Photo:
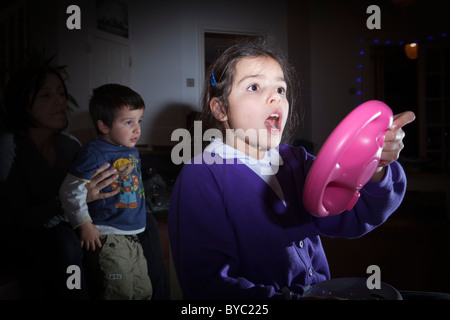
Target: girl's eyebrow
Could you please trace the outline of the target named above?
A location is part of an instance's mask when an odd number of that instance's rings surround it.
[[[259,79],[266,77],[260,74],[256,74],[254,75],[250,75],[246,76],[239,80],[237,84],[239,85],[239,84],[248,79],[256,78]],[[282,82],[286,82],[283,76],[279,77],[277,77],[276,80]]]

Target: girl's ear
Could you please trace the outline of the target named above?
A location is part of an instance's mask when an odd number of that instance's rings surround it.
[[[97,122],[97,126],[99,130],[102,134],[108,134],[109,132],[109,128],[102,120],[98,120]]]
[[[219,98],[215,97],[211,99],[209,106],[212,113],[216,119],[222,122],[227,121],[228,119],[227,115],[223,107],[222,103]]]

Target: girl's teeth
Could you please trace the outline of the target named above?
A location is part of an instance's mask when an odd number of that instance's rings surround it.
[[[277,130],[278,128],[274,125],[272,125],[271,129],[273,130]]]

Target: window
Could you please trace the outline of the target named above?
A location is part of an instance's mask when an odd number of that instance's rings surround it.
[[[420,125],[420,155],[428,161],[428,169],[433,172],[442,173],[450,173],[450,65],[450,42],[445,43],[427,44],[423,46],[420,52],[419,69],[419,113],[421,118]]]
[[[439,41],[419,42],[419,53],[417,59],[411,60],[406,57],[403,46],[373,47],[372,54],[375,71],[375,98],[383,101],[389,105],[395,114],[409,110],[413,111],[416,115],[416,120],[405,127],[406,135],[404,139],[405,147],[402,151],[400,160],[407,170],[418,171],[427,173],[450,174],[450,41],[446,41]]]

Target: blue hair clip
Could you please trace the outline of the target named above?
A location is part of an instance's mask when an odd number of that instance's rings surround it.
[[[214,87],[216,84],[217,83],[215,78],[214,75],[214,69],[213,69],[211,74],[210,81],[211,85]]]

